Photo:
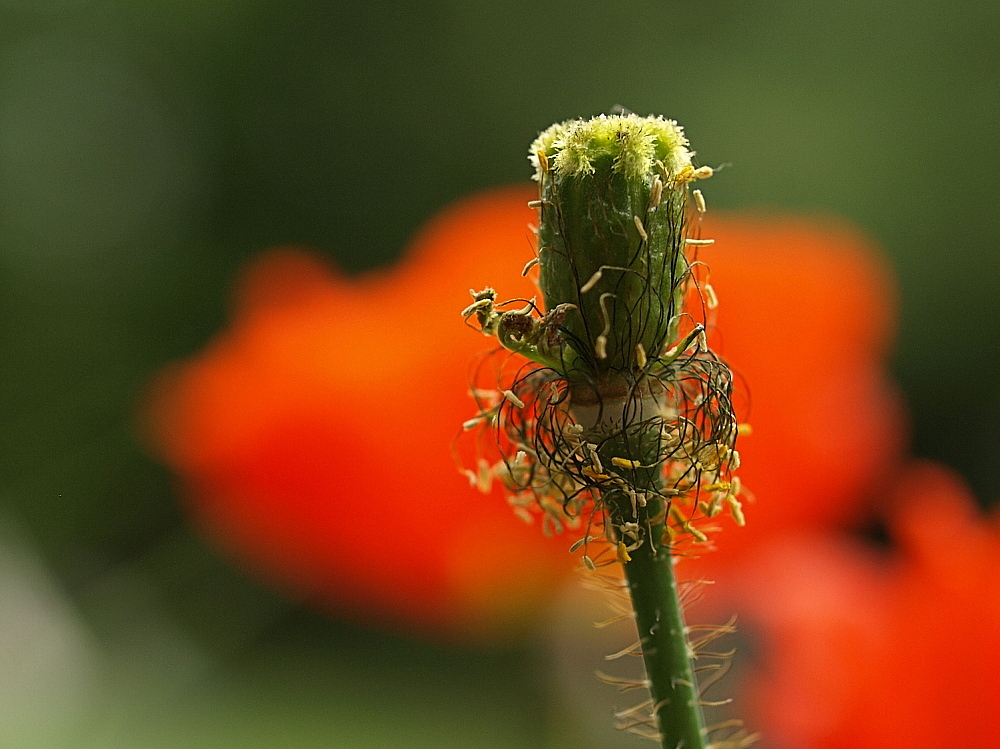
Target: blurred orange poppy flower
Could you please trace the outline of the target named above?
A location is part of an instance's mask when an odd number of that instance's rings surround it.
[[[1000,746],[1000,574],[1000,517],[980,518],[968,489],[946,469],[930,463],[916,463],[902,477],[890,511],[889,528],[897,548],[881,554],[835,535],[781,539],[743,570],[741,607],[762,637],[761,666],[747,681],[743,701],[755,723],[775,745],[813,749],[859,749]]]
[[[421,231],[398,265],[349,280],[305,251],[275,250],[252,264],[236,288],[231,325],[199,355],[164,372],[154,384],[145,412],[147,430],[161,458],[178,473],[191,516],[228,553],[301,598],[372,621],[436,632],[488,637],[523,625],[575,562],[565,550],[573,539],[547,538],[515,517],[499,492],[481,496],[457,471],[449,449],[462,423],[475,410],[468,393],[472,360],[492,344],[460,323],[459,311],[470,302],[466,290],[494,283],[502,298],[531,297],[537,293],[520,271],[532,254],[530,186],[488,192],[451,206]],[[754,434],[743,441],[741,477],[760,500],[747,508],[748,526],[719,534],[719,565],[780,531],[846,522],[857,514],[880,468],[895,461],[902,434],[900,410],[881,366],[895,306],[886,273],[866,242],[846,227],[784,219],[754,220],[711,216],[702,233],[718,241],[702,253],[721,301],[716,345],[750,385]]]
[[[717,550],[703,557],[703,563],[720,568],[739,559],[752,547],[777,535],[801,528],[847,526],[863,518],[902,455],[905,438],[905,418],[901,400],[883,365],[895,326],[896,290],[876,248],[856,230],[834,219],[814,220],[776,216],[741,217],[709,214],[703,234],[717,241],[700,252],[719,299],[713,346],[747,385],[738,388],[746,399],[739,413],[754,429],[738,446],[743,459],[739,476],[759,500],[747,508],[747,527],[715,535]]]

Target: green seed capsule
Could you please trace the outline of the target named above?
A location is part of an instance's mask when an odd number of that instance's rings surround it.
[[[570,381],[612,385],[626,374],[644,369],[646,352],[661,353],[675,336],[689,273],[686,255],[686,202],[689,182],[709,174],[711,170],[693,168],[686,138],[677,123],[658,117],[645,118],[630,114],[564,122],[546,129],[532,145],[530,156],[540,185],[539,255],[541,288],[547,309],[569,308],[560,332],[574,356],[563,359],[572,365],[563,372]]]

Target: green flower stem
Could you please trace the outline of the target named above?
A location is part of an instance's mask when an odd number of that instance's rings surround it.
[[[695,676],[692,670],[685,626],[679,601],[671,553],[660,544],[656,542],[644,544],[630,554],[631,560],[623,564],[642,644],[645,667],[664,749],[704,749],[704,724]],[[649,523],[649,510],[657,511],[656,507],[648,506],[640,514],[640,520]],[[648,526],[653,534],[663,534],[663,524],[655,523]]]
[[[705,749],[705,728],[697,682],[691,664],[692,654],[680,604],[671,551],[663,542],[666,514],[663,499],[651,497],[644,507],[633,508],[631,499],[613,489],[603,496],[611,521],[617,529],[629,522],[636,523],[643,542],[628,553],[623,565],[638,630],[646,673],[663,749]],[[654,459],[658,452],[658,435],[627,430],[606,441],[600,450],[603,462],[608,465],[615,456],[635,461],[640,467],[612,469],[637,488],[656,489],[661,484],[662,468]]]

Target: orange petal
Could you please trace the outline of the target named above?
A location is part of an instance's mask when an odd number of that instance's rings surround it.
[[[899,459],[904,431],[901,404],[884,364],[895,320],[895,290],[879,254],[869,241],[842,223],[809,221],[782,216],[741,218],[710,213],[703,234],[717,240],[699,255],[710,266],[710,280],[720,298],[713,344],[738,374],[738,407],[753,426],[753,434],[740,440],[741,478],[758,500],[746,507],[747,527],[718,534],[719,564],[772,535],[798,528],[835,525],[857,517],[864,502],[879,492],[878,482]]]
[[[467,289],[501,277],[512,294],[523,294],[528,283],[519,276],[520,264],[499,274],[500,259],[529,258],[527,191],[508,189],[451,208],[414,241],[414,251],[394,269],[348,282],[307,255],[286,250],[263,257],[247,272],[237,293],[234,323],[198,357],[165,373],[153,390],[147,415],[156,448],[181,475],[194,519],[231,554],[300,596],[367,619],[386,617],[398,624],[479,638],[501,633],[527,619],[572,565],[567,539],[547,539],[515,517],[499,492],[483,497],[458,472],[451,453],[452,441],[474,409],[468,394],[470,363],[491,342],[463,325],[459,312],[469,301]]]
[[[765,634],[760,670],[745,684],[746,699],[754,724],[777,744],[828,749],[875,749],[891,746],[925,749],[944,746],[1000,746],[1000,632],[995,625],[1000,616],[1000,528],[976,514],[969,491],[943,467],[921,462],[909,468],[900,483],[890,525],[902,546],[882,561],[834,536],[795,545],[780,540],[756,562],[749,560],[742,608]],[[749,579],[768,581],[753,589]]]

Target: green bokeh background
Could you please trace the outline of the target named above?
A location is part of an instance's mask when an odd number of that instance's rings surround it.
[[[18,746],[546,747],[555,745],[534,644],[496,652],[443,648],[318,617],[266,591],[216,558],[183,523],[167,472],[145,456],[135,434],[134,405],[152,371],[196,350],[224,324],[227,287],[241,263],[272,244],[311,244],[352,272],[391,262],[420,223],[451,200],[474,190],[527,178],[526,144],[550,122],[625,106],[639,113],[663,113],[682,122],[705,164],[731,164],[705,187],[712,208],[766,208],[846,216],[881,242],[900,280],[902,318],[892,366],[913,414],[913,450],[959,469],[986,505],[1000,499],[994,477],[1000,433],[1000,305],[997,294],[1000,179],[999,4],[937,0],[819,3],[752,0],[614,2],[221,0],[3,0],[0,4],[0,455],[0,512],[16,565],[29,565],[84,645],[72,650],[83,685],[98,672],[101,688],[41,690],[13,724]]]

